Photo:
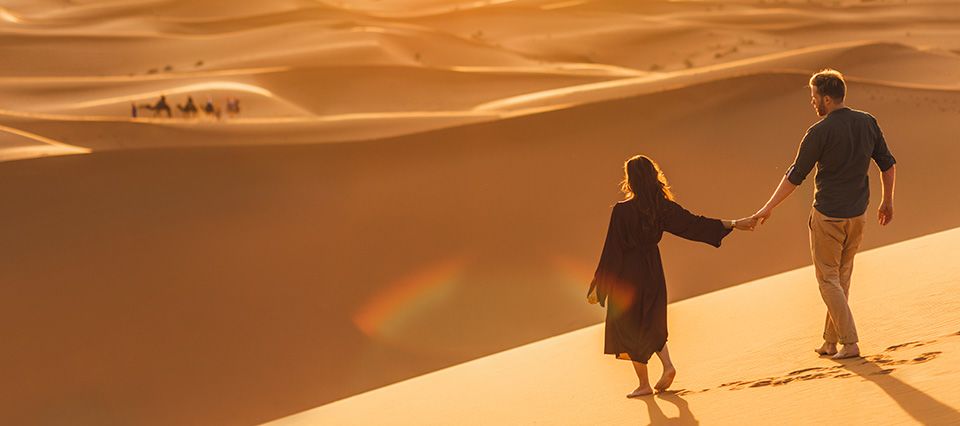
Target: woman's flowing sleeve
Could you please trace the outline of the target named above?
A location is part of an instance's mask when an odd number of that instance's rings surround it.
[[[733,229],[726,229],[722,224],[721,220],[693,214],[678,204],[672,201],[667,201],[663,214],[663,222],[664,230],[675,235],[688,240],[702,242],[720,248],[722,239],[730,233]]]
[[[618,279],[623,262],[623,254],[625,247],[625,220],[624,216],[625,211],[618,202],[612,210],[610,222],[597,269],[588,291],[588,295],[596,289],[598,302],[601,306],[605,306],[605,301],[614,281]]]

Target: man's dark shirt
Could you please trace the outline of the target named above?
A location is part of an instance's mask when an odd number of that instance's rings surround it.
[[[869,199],[868,169],[871,157],[883,172],[892,167],[897,162],[889,150],[875,118],[868,113],[844,107],[833,111],[808,129],[801,143],[795,162],[787,172],[788,181],[799,186],[816,164],[818,169],[815,177],[816,189],[814,207],[823,214],[830,217],[845,218],[855,217],[865,213]]]

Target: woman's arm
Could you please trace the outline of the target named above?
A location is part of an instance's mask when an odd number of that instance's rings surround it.
[[[688,240],[706,243],[720,248],[721,240],[733,230],[726,225],[733,225],[731,220],[725,225],[722,220],[693,214],[675,202],[667,200],[663,210],[662,222],[664,231]]]
[[[732,220],[715,219],[693,214],[678,204],[672,201],[667,201],[663,219],[664,230],[685,239],[706,243],[716,247],[720,247],[720,241],[734,229],[753,230],[757,222],[754,217]]]
[[[618,203],[613,207],[607,233],[594,277],[588,290],[587,300],[590,304],[598,302],[604,307],[607,296],[622,267],[625,233],[623,204]]]

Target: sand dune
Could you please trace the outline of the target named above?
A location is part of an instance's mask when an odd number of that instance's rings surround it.
[[[765,73],[764,69],[817,69],[834,62],[850,63],[850,80],[869,86],[885,86],[950,95],[960,88],[951,82],[952,73],[927,70],[954,69],[960,57],[887,43],[852,42],[780,53],[692,70],[607,80],[602,77],[553,75],[542,73],[453,72],[387,68],[365,68],[365,84],[358,86],[338,84],[354,72],[352,68],[308,70],[267,70],[256,75],[255,79],[239,77],[214,77],[150,78],[119,83],[112,80],[75,82],[52,79],[24,85],[19,78],[9,78],[8,108],[27,103],[27,110],[48,111],[53,114],[31,114],[35,118],[79,120],[89,117],[107,125],[126,126],[126,120],[110,120],[109,111],[129,110],[129,102],[147,103],[160,93],[169,93],[173,104],[184,102],[187,94],[194,94],[199,102],[210,94],[220,101],[228,95],[241,98],[246,118],[264,117],[303,118],[290,120],[247,120],[248,124],[264,123],[282,134],[299,132],[302,126],[283,128],[279,123],[315,123],[309,127],[322,131],[291,139],[278,137],[273,143],[317,142],[382,137],[476,122],[477,112],[482,116],[524,115],[532,108],[549,110],[670,90],[696,91],[696,84]],[[118,147],[114,144],[83,140],[83,131],[65,135],[55,130],[51,137],[89,148]],[[214,130],[239,144],[272,143],[245,136],[238,138],[232,126]],[[368,117],[417,121],[400,127],[385,124],[376,129],[370,129]],[[426,91],[455,91],[465,95],[438,101],[422,94]],[[44,128],[63,128],[59,123],[38,122],[25,128],[39,132]],[[401,77],[408,81],[418,81],[408,88],[391,89],[393,79]],[[148,138],[141,146],[164,146],[166,138]],[[217,137],[208,135],[199,145],[218,145]],[[883,79],[895,76],[888,68],[900,69],[903,77],[896,81]],[[302,82],[317,77],[326,83],[312,84],[305,89]],[[330,121],[340,123],[337,131],[323,132]],[[174,120],[167,123],[172,128],[195,125]],[[398,96],[385,98],[375,96],[387,89]],[[430,121],[429,115],[463,118]],[[177,145],[190,144],[188,140],[177,139]],[[355,122],[353,132],[344,120]],[[800,77],[805,71],[789,71]],[[396,112],[420,111],[428,114]]]
[[[812,121],[801,75],[789,73],[731,79],[637,97],[388,139],[331,144],[276,145],[278,127],[227,132],[217,123],[184,127],[133,122],[107,128],[95,123],[17,122],[23,128],[62,136],[79,135],[105,144],[204,138],[228,145],[231,135],[262,142],[248,147],[107,150],[81,156],[4,163],[0,170],[0,194],[19,201],[2,210],[0,223],[17,223],[0,246],[0,258],[15,259],[16,267],[4,268],[0,279],[18,294],[17,306],[31,307],[30,318],[73,318],[68,322],[39,322],[19,338],[21,374],[10,386],[36,386],[36,392],[5,399],[23,415],[67,403],[58,397],[36,402],[54,382],[67,394],[103,394],[90,416],[138,403],[145,408],[122,414],[138,424],[146,413],[166,413],[156,423],[265,421],[533,341],[597,323],[602,313],[582,301],[616,192],[619,162],[634,152],[647,152],[662,162],[683,204],[695,211],[722,217],[747,216],[762,203],[791,159],[802,130]],[[960,225],[958,199],[946,197],[957,146],[946,136],[960,132],[954,123],[941,121],[941,107],[957,108],[952,93],[865,85],[857,89],[857,103],[878,115],[902,167],[896,224],[883,230],[871,221],[864,244],[869,248]],[[671,297],[676,300],[808,264],[804,224],[812,187],[808,184],[783,206],[760,234],[732,236],[721,251],[668,238],[663,245]],[[67,354],[43,349],[46,341],[87,342]],[[124,391],[131,386],[160,397],[147,403]],[[769,253],[749,268],[730,267],[732,261]],[[10,305],[8,325],[27,314]],[[927,164],[923,173],[908,173],[909,164]],[[149,306],[130,312],[128,304]]]
[[[132,16],[142,19],[161,18],[191,21],[205,18],[221,20],[235,19],[255,15],[274,14],[305,9],[322,9],[329,13],[337,8],[321,7],[318,1],[278,0],[267,3],[259,2],[239,2],[223,0],[207,0],[200,2],[177,0],[137,0],[115,1],[25,1],[13,0],[6,2],[9,8],[20,11],[20,23],[33,24],[49,22],[64,24],[71,22],[101,22],[119,18]]]
[[[809,75],[810,71],[826,68],[837,62],[841,64],[856,64],[848,75],[851,80],[883,85],[917,88],[941,89],[949,91],[960,90],[960,86],[953,77],[953,71],[948,71],[946,76],[938,71],[940,66],[949,65],[951,70],[960,64],[960,56],[924,52],[896,44],[853,41],[785,51],[772,54],[689,70],[643,76],[528,93],[523,95],[498,100],[475,106],[479,110],[498,110],[544,106],[553,104],[574,105],[692,85],[700,82],[717,80],[768,71],[760,70],[792,70],[796,73]],[[889,77],[895,73],[875,70],[884,69],[875,62],[885,62],[898,55],[902,59],[909,58],[910,65],[901,65],[897,68],[902,72],[897,80],[883,80],[882,77]],[[864,62],[875,64],[871,67],[863,66]]]
[[[0,389],[0,423],[99,424],[255,423],[278,418],[511,348],[596,324],[603,314],[581,301],[600,248],[623,159],[642,151],[662,162],[684,206],[703,214],[742,217],[757,209],[791,161],[803,130],[815,121],[805,85],[810,72],[831,65],[849,74],[851,105],[876,114],[901,165],[896,222],[884,230],[870,222],[865,246],[872,248],[960,226],[960,198],[950,197],[960,113],[960,10],[953,3],[788,4],[531,0],[505,1],[125,1],[9,0],[0,8],[0,57],[11,58],[0,70],[0,175],[0,223],[15,224],[2,234],[0,280],[12,296],[3,300],[3,339],[11,346],[0,366],[17,366]],[[809,264],[803,225],[813,187],[809,181],[758,235],[734,235],[720,251],[667,238],[663,243],[671,300],[680,300]],[[243,113],[230,120],[130,117],[130,102],[147,103],[163,92],[173,102],[240,97]],[[753,385],[813,374],[833,377],[844,373],[834,367],[806,366],[749,371],[727,387],[749,395]],[[722,388],[719,376],[700,372],[710,389]],[[938,335],[918,333],[913,340],[946,344]],[[756,260],[750,269],[730,266],[746,256]],[[872,352],[902,362],[901,350]],[[789,375],[804,368],[824,368],[813,373]]]
[[[589,2],[578,7],[547,14],[525,14],[503,8],[422,19],[417,22],[464,35],[482,33],[486,39],[525,54],[547,60],[568,60],[593,61],[650,70],[674,71],[726,62],[780,51],[843,41],[868,40],[887,42],[900,42],[906,39],[916,44],[957,46],[955,24],[960,12],[954,4],[920,4],[832,9],[807,4],[790,7],[739,5],[705,2]],[[921,24],[924,30],[910,30]]]
[[[0,78],[0,89],[9,95],[0,102],[0,108],[78,116],[89,115],[110,116],[129,109],[129,103],[152,104],[162,94],[167,95],[172,105],[184,104],[188,95],[202,103],[208,95],[214,97],[222,108],[224,98],[231,96],[239,98],[246,117],[290,117],[323,116],[350,113],[416,111],[468,111],[478,104],[535,90],[554,88],[606,80],[612,77],[592,74],[592,70],[515,70],[496,67],[473,69],[467,67],[454,71],[401,67],[322,67],[314,68],[250,70],[251,76],[232,75],[228,73],[210,72],[164,77],[84,79],[50,78],[46,79]],[[424,94],[438,91],[454,92],[462,95],[439,100]],[[359,71],[365,76],[363,84],[349,83]],[[396,78],[412,83],[408,86],[396,87]],[[396,95],[385,99],[377,95],[391,90]],[[142,115],[151,116],[151,112],[144,110]]]
[[[761,69],[818,69],[817,63],[847,65],[851,78],[874,83],[958,90],[955,70],[960,68],[960,56],[934,52],[927,52],[896,44],[854,42],[782,53],[693,70],[597,82],[605,77],[551,75],[547,72],[511,73],[507,68],[497,74],[497,68],[488,69],[479,75],[474,72],[450,72],[384,67],[362,68],[365,82],[361,85],[345,84],[358,70],[353,68],[328,68],[285,71],[274,69],[258,74],[255,79],[239,77],[226,80],[188,74],[177,78],[131,80],[122,85],[112,81],[67,82],[62,79],[25,85],[22,78],[9,78],[7,108],[91,115],[115,113],[129,109],[128,102],[149,103],[161,93],[179,95],[175,102],[183,102],[187,94],[196,94],[199,101],[212,92],[219,99],[232,95],[240,98],[249,116],[294,116],[365,112],[432,110],[507,110],[519,108],[571,105],[633,95],[755,72]],[[396,78],[417,82],[408,87],[395,89],[396,97],[380,98],[375,95],[389,89]],[[452,90],[464,96],[440,100],[423,94],[438,91]],[[314,78],[319,84],[302,84]],[[275,96],[268,88],[283,91]]]
[[[670,305],[671,348],[679,373],[672,392],[633,401],[623,397],[637,385],[630,363],[598,355],[602,350],[603,324],[592,326],[368,392],[270,423],[278,425],[321,424],[445,424],[550,423],[579,424],[753,424],[764,423],[815,424],[833,422],[861,424],[954,424],[960,421],[960,393],[955,385],[960,378],[960,327],[954,314],[960,307],[960,265],[955,260],[960,254],[960,230],[951,230],[860,254],[850,296],[861,333],[864,358],[838,362],[817,358],[812,349],[818,346],[824,308],[811,279],[813,272],[810,266]],[[651,371],[655,378],[659,365],[653,360]]]

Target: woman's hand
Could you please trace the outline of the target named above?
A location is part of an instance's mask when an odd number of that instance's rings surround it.
[[[758,222],[758,218],[754,217],[749,217],[747,218],[737,219],[735,228],[741,230],[746,230],[751,231],[755,230],[755,228]]]
[[[589,304],[597,304],[598,302],[598,298],[596,292],[596,287],[594,287],[594,288],[589,294],[587,298],[587,300]]]

